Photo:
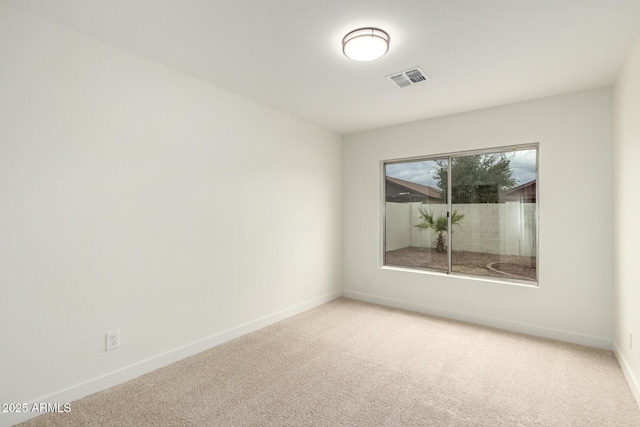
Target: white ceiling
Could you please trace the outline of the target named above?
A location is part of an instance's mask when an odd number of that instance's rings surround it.
[[[459,112],[608,85],[614,82],[627,50],[640,30],[640,0],[107,0],[6,0],[13,6],[257,101],[343,134]],[[362,63],[349,60],[341,53],[341,40],[346,33],[361,26],[374,26],[386,30],[392,38],[389,53],[378,61]],[[385,79],[386,75],[418,65],[432,78],[428,82],[400,89]]]

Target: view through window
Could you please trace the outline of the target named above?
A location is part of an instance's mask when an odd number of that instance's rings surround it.
[[[434,270],[443,272],[497,278],[516,281],[537,282],[537,171],[538,145],[527,145],[507,148],[384,162],[385,187],[384,264],[388,266]]]

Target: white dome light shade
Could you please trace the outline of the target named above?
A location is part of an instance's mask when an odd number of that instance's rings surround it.
[[[348,33],[343,40],[343,53],[349,58],[358,61],[371,61],[379,58],[385,55],[388,51],[390,38],[388,34],[380,29],[372,28],[361,28]]]

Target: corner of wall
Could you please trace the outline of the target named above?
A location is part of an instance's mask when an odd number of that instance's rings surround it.
[[[614,343],[614,353],[616,357],[629,386],[639,407],[640,407],[640,383],[632,371],[630,367],[619,348],[617,344],[618,343]]]
[[[640,178],[640,172],[637,167],[637,159],[640,154],[640,147],[637,143],[640,137],[640,125],[637,120],[640,109],[640,56],[640,33],[629,50],[614,87],[614,212],[614,321],[615,325],[614,344],[615,354],[637,402],[640,407],[640,356],[637,349],[632,348],[631,331],[640,331],[640,293],[637,286],[640,274],[636,258],[638,235],[640,235],[640,225],[637,220],[637,212],[640,207],[637,197],[637,183]]]

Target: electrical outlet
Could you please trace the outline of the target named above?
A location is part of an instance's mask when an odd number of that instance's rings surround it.
[[[372,283],[371,278],[369,275],[365,275],[365,284],[370,285]]]
[[[106,342],[105,351],[107,351],[115,349],[119,347],[120,345],[120,330],[118,329],[119,330],[114,330],[106,332]]]

